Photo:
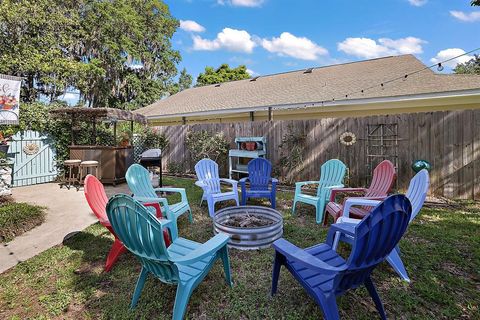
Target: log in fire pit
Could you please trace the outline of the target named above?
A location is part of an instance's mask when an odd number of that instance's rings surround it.
[[[255,250],[269,247],[271,243],[283,236],[283,219],[281,215],[278,211],[267,207],[253,206],[237,206],[235,207],[229,207],[218,211],[214,218],[214,230],[215,234],[220,233],[225,233],[231,236],[228,246],[242,250]]]

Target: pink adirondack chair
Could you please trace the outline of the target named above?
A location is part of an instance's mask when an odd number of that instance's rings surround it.
[[[127,251],[122,242],[118,238],[114,232],[106,214],[106,206],[108,202],[108,198],[105,192],[105,190],[101,182],[93,175],[87,175],[84,182],[84,193],[87,201],[91,209],[101,224],[109,230],[115,238],[114,242],[107,257],[104,271],[109,272],[118,259],[121,254]],[[157,217],[160,218],[162,217],[160,208],[157,203],[153,204],[143,204],[146,206],[150,206],[155,208]],[[169,234],[164,234],[166,245],[169,246],[170,242]]]
[[[332,189],[330,198],[330,202],[326,205],[326,210],[333,218],[335,222],[343,214],[343,203],[341,204],[335,202],[335,198],[338,193],[354,194],[363,193],[362,198],[376,200],[382,200],[386,198],[392,187],[396,178],[396,174],[394,166],[389,160],[384,160],[374,169],[372,181],[369,188],[342,188]],[[365,207],[351,207],[349,215],[351,218],[362,219],[371,211],[371,207],[363,206]],[[324,221],[324,225],[327,225],[329,215],[325,215]]]

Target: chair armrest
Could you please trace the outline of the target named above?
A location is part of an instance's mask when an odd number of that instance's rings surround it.
[[[328,201],[334,202],[336,197],[337,193],[355,193],[362,192],[364,193],[368,190],[365,188],[345,188],[341,187],[343,188],[333,188],[331,191],[330,200]]]
[[[186,192],[184,188],[165,188],[161,187],[163,188],[155,188],[154,191],[157,192],[173,192],[180,193],[181,195],[181,200],[182,202],[186,202],[187,200]]]
[[[174,220],[166,219],[162,218],[164,219],[158,219],[158,220],[160,223],[162,230],[162,232],[165,228],[170,229],[170,236],[172,243],[178,236],[178,229],[177,225]]]
[[[168,202],[166,198],[161,198],[159,197],[155,198],[151,197],[147,197],[133,196],[134,199],[142,203],[159,203],[167,207],[168,207]]]
[[[207,186],[203,181],[197,180],[199,181],[195,181],[195,185],[200,186],[198,187],[205,188],[203,187]]]
[[[250,179],[247,177],[243,177],[245,178],[241,178],[238,182],[242,187],[243,189],[246,185],[246,182]]]
[[[380,200],[376,200],[367,198],[359,197],[352,197],[346,199],[343,206],[343,212],[342,216],[346,218],[349,218],[349,212],[352,206],[376,206],[382,201]]]
[[[238,181],[231,179],[221,178],[219,179],[221,182],[225,182],[231,184],[234,189],[238,188],[237,187]]]
[[[337,219],[336,224],[342,223],[357,224],[361,222],[361,219],[357,219],[341,216]]]
[[[332,246],[334,242],[335,236],[337,232],[343,234],[353,237],[355,236],[355,229],[358,223],[351,223],[344,222],[340,223],[336,223],[331,225],[328,232],[327,237],[326,243]]]
[[[276,178],[270,178],[272,185],[272,189],[276,189],[276,187],[278,183],[278,179]]]
[[[313,256],[304,250],[294,245],[283,238],[275,241],[273,244],[275,250],[285,256],[288,260],[292,260],[298,263],[307,268],[314,270],[322,271],[322,273],[337,273],[346,270],[348,266],[344,265],[339,267],[335,267],[330,265],[319,259]]]
[[[319,181],[304,181],[300,182],[296,182],[295,185],[295,194],[301,193],[301,188],[306,185],[313,184],[319,184]]]
[[[177,263],[183,265],[189,265],[203,259],[208,256],[210,256],[214,254],[227,245],[229,239],[228,235],[220,233],[186,255],[180,258],[172,259],[172,262]]]

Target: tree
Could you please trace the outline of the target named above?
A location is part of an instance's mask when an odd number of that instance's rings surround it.
[[[472,0],[471,3],[472,6],[480,6],[480,0]]]
[[[250,78],[245,65],[241,65],[236,68],[231,69],[228,64],[223,64],[215,70],[213,67],[206,67],[204,73],[200,73],[198,77],[196,86],[201,86],[226,82],[230,81],[241,80]]]
[[[177,74],[176,65],[180,60],[180,54],[171,48],[171,39],[179,24],[171,15],[167,6],[160,0],[13,0],[1,0],[0,5],[0,72],[24,77],[22,98],[27,101],[34,101],[46,97],[53,102],[68,89],[75,88],[80,91],[81,102],[96,107],[106,106],[133,109],[146,105],[162,97],[167,91],[172,79]]]
[[[172,95],[189,88],[192,86],[193,78],[190,74],[188,74],[186,69],[185,68],[181,71],[178,82],[172,85],[170,90],[170,94]]]
[[[453,71],[458,74],[476,74],[480,75],[480,55],[474,55],[474,58],[464,63],[457,64]]]

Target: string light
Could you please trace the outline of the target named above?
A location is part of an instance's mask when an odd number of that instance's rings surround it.
[[[442,63],[438,63],[437,70],[441,72],[442,71],[444,70],[444,66],[443,68]]]

